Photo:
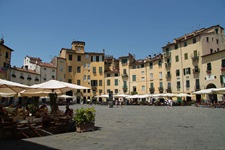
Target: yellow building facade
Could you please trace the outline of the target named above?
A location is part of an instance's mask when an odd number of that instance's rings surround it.
[[[4,40],[2,39],[0,39],[0,78],[3,79],[10,80],[10,74],[11,58],[11,54],[13,50],[5,45],[4,44]]]
[[[60,52],[60,57],[64,58],[67,68],[65,71],[65,81],[71,83],[88,87],[91,89],[83,90],[77,90],[75,94],[78,95],[78,100],[77,98],[78,103],[84,101],[82,102],[86,102],[87,99],[90,99],[100,93],[103,93],[105,84],[104,81],[104,53],[85,52],[85,42],[79,41],[73,41],[72,44],[72,48],[70,49],[62,48]]]

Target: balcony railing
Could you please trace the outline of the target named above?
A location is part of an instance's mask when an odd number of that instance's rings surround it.
[[[193,73],[199,73],[200,71],[200,69],[198,68],[194,68],[193,71]]]
[[[191,57],[193,61],[198,61],[199,60],[199,56],[193,56]]]
[[[172,93],[172,89],[173,88],[169,87],[166,89],[167,93]]]
[[[211,70],[206,70],[207,75],[208,74],[211,74]]]
[[[163,89],[164,91],[163,87],[158,87],[159,92],[162,93],[163,93]]]
[[[149,88],[150,93],[154,93],[155,89],[156,88]]]
[[[97,90],[97,86],[93,85],[91,87],[93,91]]]
[[[170,67],[171,66],[171,62],[165,62],[165,67]]]
[[[171,56],[171,52],[165,52],[164,54],[164,58],[172,57]]]
[[[127,78],[129,76],[127,75],[129,74],[126,73],[122,74],[123,79],[124,78]]]

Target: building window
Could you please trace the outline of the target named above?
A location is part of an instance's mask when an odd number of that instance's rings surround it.
[[[123,74],[126,74],[126,69],[123,69]]]
[[[184,47],[188,46],[187,45],[187,41],[184,42]]]
[[[88,68],[90,68],[90,63],[86,64],[88,65]]]
[[[132,69],[136,69],[136,66],[134,65],[133,64]]]
[[[72,56],[73,55],[69,54],[69,60],[72,61]]]
[[[219,39],[216,40],[217,44],[219,44]]]
[[[98,86],[98,80],[91,80],[91,86]]]
[[[177,81],[177,88],[180,88],[180,81]]]
[[[153,73],[150,73],[150,80],[153,80]]]
[[[81,61],[81,56],[79,54],[77,57],[77,61]]]
[[[77,73],[80,73],[81,71],[81,67],[78,66],[77,69]]]
[[[81,85],[81,84],[80,80],[77,80],[77,85]]]
[[[210,49],[210,53],[212,54],[213,53],[213,49]]]
[[[86,81],[86,77],[88,76],[84,75],[83,78],[84,81]]]
[[[144,71],[141,71],[141,74],[144,75]]]
[[[191,70],[190,67],[188,68],[184,68],[183,71],[184,75],[189,74],[191,74]]]
[[[107,74],[107,77],[110,77],[110,74]]]
[[[118,89],[115,89],[115,94],[117,94],[118,93]]]
[[[196,79],[195,82],[195,89],[200,89],[200,83],[199,79]]]
[[[102,74],[102,67],[99,67],[99,73]]]
[[[102,80],[99,80],[99,86],[102,86]]]
[[[159,79],[162,79],[162,72],[159,72]]]
[[[209,37],[206,37],[206,42],[209,42]]]
[[[5,58],[9,58],[9,53],[7,51],[5,54]]]
[[[154,83],[150,83],[150,88],[154,88]]]
[[[146,86],[142,85],[142,91],[145,91],[145,87]]]
[[[107,86],[110,86],[110,79],[107,79]]]
[[[92,69],[94,74],[95,72],[96,74],[96,67],[94,67]]]
[[[83,68],[86,68],[86,63],[84,63]]]
[[[178,70],[176,70],[176,76],[180,76],[180,71]]]
[[[90,75],[88,75],[88,81],[90,81]]]
[[[178,45],[176,43],[175,48],[176,49],[178,49]]]
[[[188,53],[185,53],[184,55],[184,59],[187,60],[188,58]]]
[[[150,65],[150,69],[153,69],[153,63],[151,62],[148,64]]]
[[[193,44],[196,43],[196,38],[193,39]]]
[[[158,66],[161,67],[162,65],[162,61],[160,59],[158,62]]]
[[[115,73],[115,77],[119,76],[117,75],[119,74]]]
[[[114,82],[115,82],[115,86],[118,86],[118,79],[115,79]]]
[[[68,72],[72,72],[72,66],[68,66]]]
[[[142,81],[146,80],[145,79],[145,77],[142,77]]]
[[[125,64],[127,63],[127,59],[122,59],[122,63]]]
[[[207,63],[207,70],[212,70],[211,63]]]
[[[188,80],[186,80],[186,88],[189,88],[190,86],[190,81]]]
[[[85,54],[85,58],[88,59],[89,59],[89,55],[87,54]]]
[[[68,83],[72,83],[72,79],[68,79]]]
[[[99,56],[96,56],[96,62],[99,62]]]
[[[225,59],[221,60],[222,62],[221,63],[221,67],[224,68],[225,68]]]
[[[178,62],[179,62],[179,56],[177,56],[179,55],[175,56],[175,61]]]
[[[132,75],[132,81],[136,81],[136,75]]]

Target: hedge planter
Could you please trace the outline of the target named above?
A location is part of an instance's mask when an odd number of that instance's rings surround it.
[[[94,123],[88,123],[90,124],[86,124],[76,125],[76,132],[80,133],[90,131],[94,131],[95,128]]]
[[[76,131],[80,133],[80,132],[93,131],[94,131],[95,114],[95,109],[93,108],[89,108],[83,109],[85,108],[79,108],[81,109],[76,109],[76,110],[75,114],[74,119],[76,123]]]

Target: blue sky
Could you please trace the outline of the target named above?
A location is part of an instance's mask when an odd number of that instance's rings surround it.
[[[74,40],[84,41],[86,44],[85,51],[90,52],[101,52],[104,48],[106,55],[112,55],[116,58],[128,55],[128,53],[134,54],[137,59],[142,59],[148,56],[162,52],[161,47],[165,46],[167,42],[171,42],[176,38],[200,28],[207,28],[211,26],[219,24],[225,28],[225,0],[190,0],[186,1],[176,0],[35,0],[0,0],[0,12],[1,16],[0,29],[0,36],[4,36],[5,45],[13,49],[11,65],[21,67],[23,64],[23,60],[26,55],[36,57],[40,57],[44,62],[49,62],[53,56],[58,56],[61,48],[71,48],[71,42]]]

